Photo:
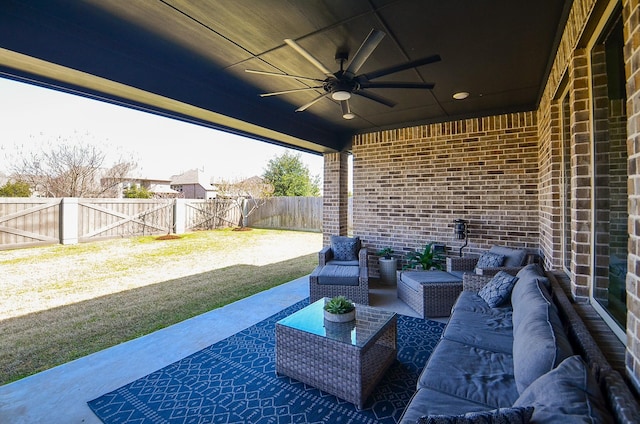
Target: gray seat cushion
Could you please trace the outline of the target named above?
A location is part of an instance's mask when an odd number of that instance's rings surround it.
[[[432,354],[419,378],[418,388],[426,388],[490,407],[489,409],[511,406],[518,397],[518,393],[513,374],[513,360],[511,355],[470,346],[446,339],[441,339],[437,347]]]
[[[359,285],[359,268],[358,266],[324,265],[318,274],[318,284],[329,285],[350,285],[355,286]]]
[[[484,314],[457,309],[454,310],[444,331],[442,337],[446,339],[459,342],[471,346],[497,352],[505,353],[511,355],[513,347],[513,328],[510,313],[502,315],[496,314]]]
[[[510,320],[512,319],[512,310],[510,302],[506,304],[493,308],[488,305],[478,294],[472,291],[463,291],[459,296],[455,304],[452,309],[452,311],[461,310],[478,313],[492,315],[502,317],[507,315]]]

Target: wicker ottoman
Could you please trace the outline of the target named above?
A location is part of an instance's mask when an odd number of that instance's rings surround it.
[[[403,271],[399,272],[398,283],[398,298],[402,300],[423,318],[432,317],[445,317],[450,315],[452,307],[463,288],[463,283],[462,278],[444,271],[432,270],[434,271]]]

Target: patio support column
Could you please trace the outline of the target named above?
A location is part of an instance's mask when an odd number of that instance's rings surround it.
[[[324,154],[324,174],[323,197],[323,221],[322,225],[323,237],[323,245],[329,245],[330,235],[347,235],[348,207],[348,152],[339,152],[337,153],[328,153]]]

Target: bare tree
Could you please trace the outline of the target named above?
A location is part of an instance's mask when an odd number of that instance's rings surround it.
[[[232,182],[226,181],[222,181],[216,184],[218,196],[230,199],[239,210],[242,218],[241,223],[242,228],[246,223],[246,219],[258,208],[266,202],[266,198],[271,197],[275,189],[272,185],[266,182],[261,178],[256,176],[244,180],[240,180]]]
[[[17,180],[27,182],[38,195],[45,197],[116,197],[121,184],[131,171],[137,167],[135,163],[126,161],[121,158],[113,165],[105,167],[106,152],[95,145],[59,138],[57,143],[50,143],[50,148],[28,152],[22,149],[17,153],[10,167],[13,178]]]

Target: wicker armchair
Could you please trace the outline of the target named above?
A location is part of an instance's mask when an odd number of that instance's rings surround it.
[[[342,260],[345,258],[337,258],[333,246],[325,246],[318,254],[319,264],[313,271],[309,277],[310,291],[310,301],[314,302],[324,297],[331,297],[342,295],[356,303],[369,305],[368,294],[369,290],[368,271],[368,250],[360,242],[358,238],[332,237],[332,245],[341,241],[357,240],[355,260]]]

